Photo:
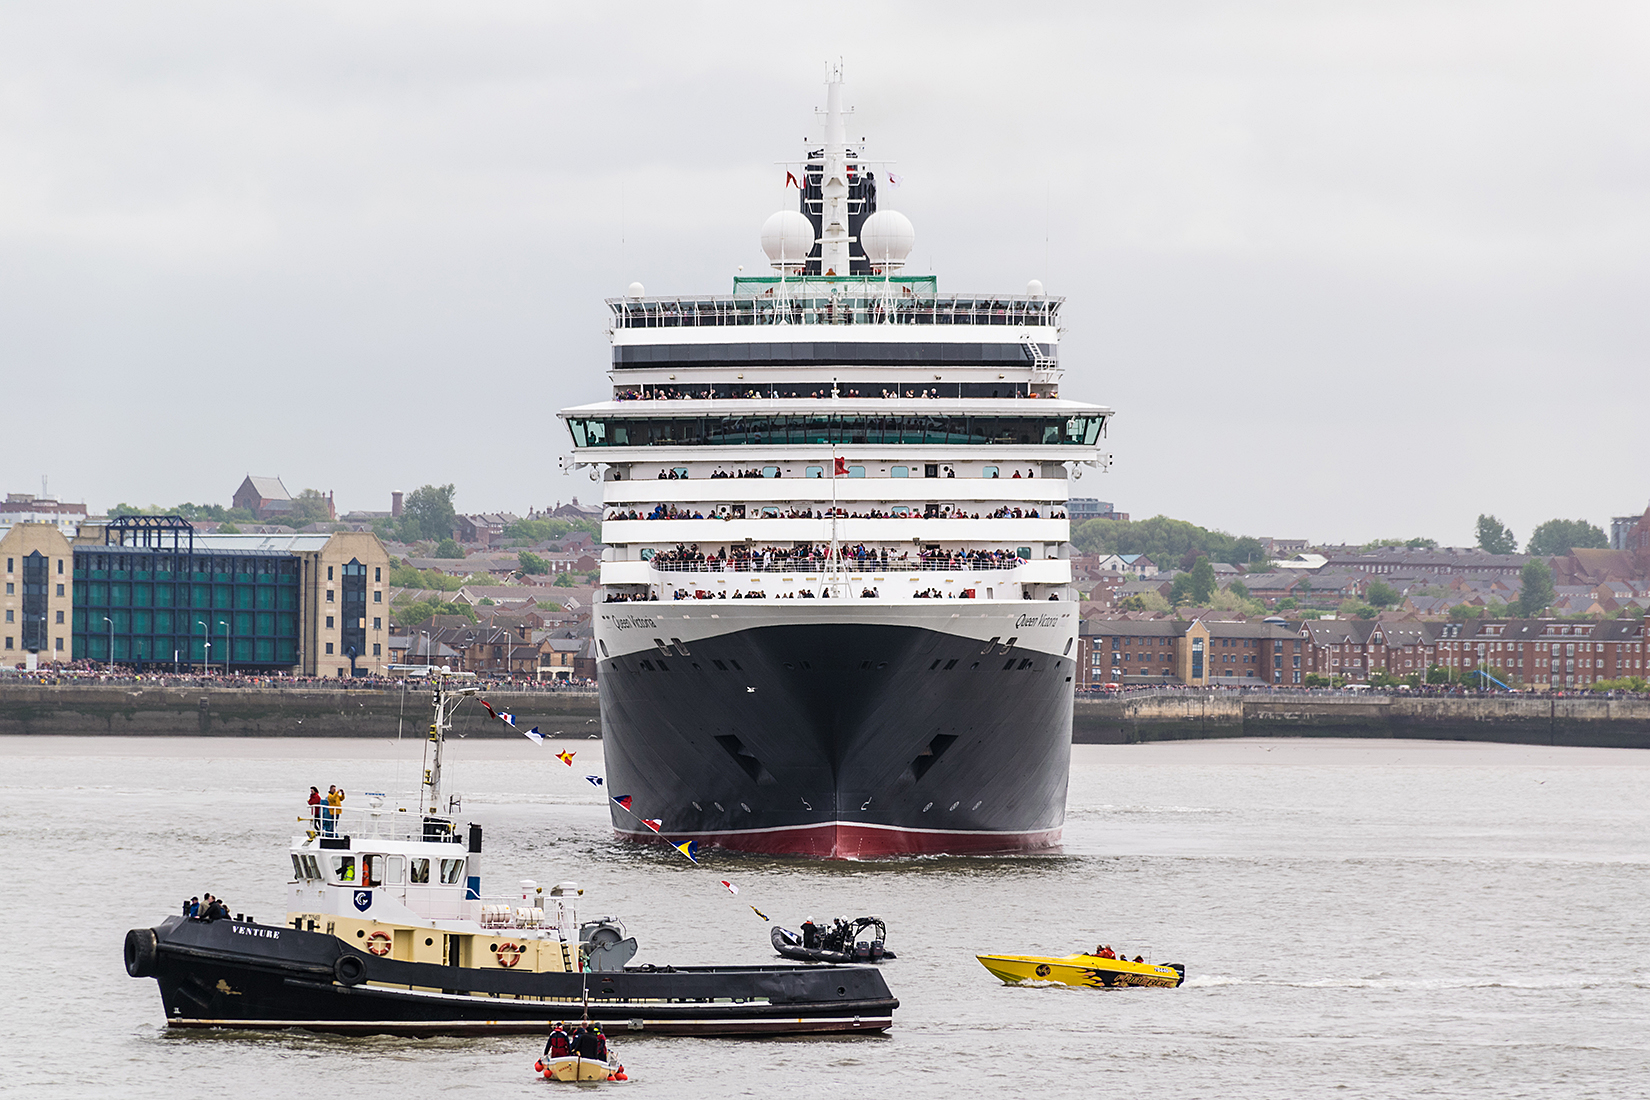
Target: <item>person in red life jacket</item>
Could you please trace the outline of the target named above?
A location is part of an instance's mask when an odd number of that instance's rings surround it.
[[[544,1057],[557,1058],[567,1056],[570,1052],[570,1041],[563,1024],[557,1022],[550,1032],[544,1052]]]
[[[311,786],[308,802],[312,817],[312,831],[318,835],[321,831],[321,811],[322,799],[317,786]]]

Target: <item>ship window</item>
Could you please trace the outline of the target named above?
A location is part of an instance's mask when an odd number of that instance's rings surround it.
[[[425,858],[413,858],[410,862],[410,882],[414,884],[427,884],[429,880],[429,860]]]
[[[809,466],[805,468],[805,478],[823,478],[823,466]]]
[[[404,857],[373,854],[362,857],[365,879],[364,885],[371,887],[389,884],[399,885],[403,879]]]
[[[851,478],[863,478],[866,476],[865,467],[861,465],[855,465],[848,468],[848,476]]]
[[[441,883],[449,885],[455,885],[461,881],[464,867],[464,859],[443,859],[440,861]]]
[[[333,876],[336,881],[344,883],[352,883],[356,881],[355,859],[354,855],[333,856]]]
[[[291,857],[293,865],[295,879],[302,879],[307,877],[300,856],[296,853],[292,853]]]
[[[766,478],[778,478],[781,474],[778,466],[764,466],[762,469],[762,476]]]
[[[729,660],[732,667],[736,670],[742,671],[742,667],[737,661],[730,658]],[[807,667],[805,662],[803,667]]]
[[[894,466],[890,468],[890,477],[897,478],[908,478],[908,467],[904,466]]]
[[[946,662],[943,670],[948,671],[955,667],[958,663],[958,659],[951,659]]]
[[[305,855],[303,858],[307,878],[318,881],[323,879],[323,875],[316,857],[312,855]]]
[[[685,467],[676,467],[672,470],[677,476],[678,479],[689,479],[689,470]]]
[[[721,659],[713,659],[713,663],[718,670],[727,671],[727,666]]]
[[[995,466],[984,466],[982,473],[983,478],[993,479],[999,477],[999,467]]]

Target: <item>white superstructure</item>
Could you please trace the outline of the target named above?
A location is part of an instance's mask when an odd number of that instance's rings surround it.
[[[608,600],[657,600],[850,598],[889,601],[938,598],[1072,600],[1067,502],[1069,478],[1110,463],[1101,446],[1110,409],[1060,397],[1059,299],[1045,296],[1040,282],[1015,295],[941,295],[934,277],[904,273],[915,233],[905,216],[876,206],[876,178],[845,137],[840,71],[828,83],[824,143],[806,153],[801,208],[770,216],[760,234],[774,275],[737,278],[731,296],[648,298],[639,283],[610,304],[613,399],[562,411],[574,441],[573,465],[599,470],[604,486],[602,583]]]

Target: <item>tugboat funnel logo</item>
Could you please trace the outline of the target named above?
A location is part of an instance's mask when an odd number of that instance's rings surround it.
[[[372,903],[372,892],[369,890],[356,890],[353,895],[354,906],[360,911],[364,912],[369,909]]]

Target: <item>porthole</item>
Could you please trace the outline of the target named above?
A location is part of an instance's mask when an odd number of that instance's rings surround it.
[[[489,950],[495,953],[498,951],[499,947],[498,943],[490,944]]]
[[[364,929],[358,929],[357,934],[358,938],[364,938],[366,934]]]
[[[427,937],[425,941],[426,946],[433,946],[433,938]]]

